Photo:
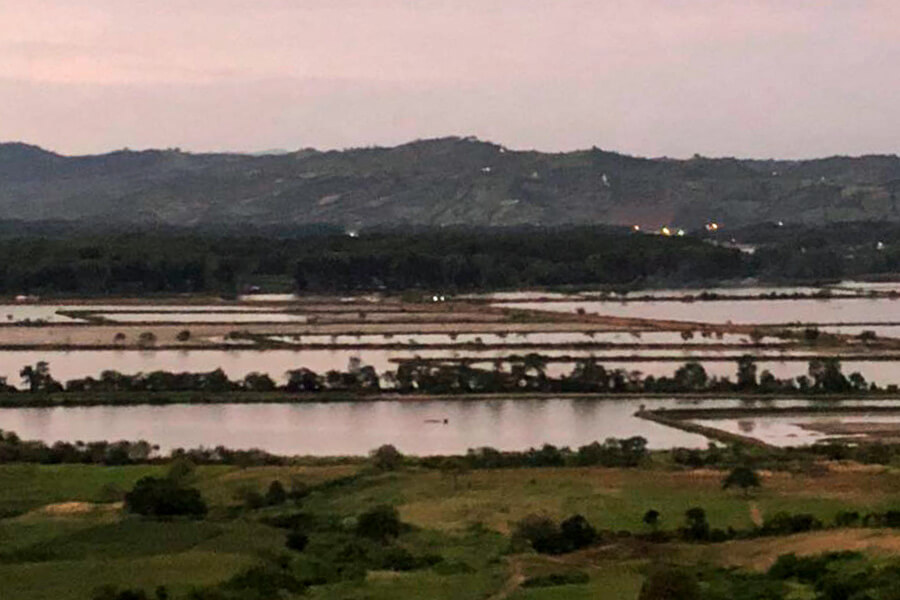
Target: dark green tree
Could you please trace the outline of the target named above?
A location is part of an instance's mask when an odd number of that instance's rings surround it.
[[[737,466],[723,480],[722,485],[723,489],[728,489],[732,487],[737,487],[741,488],[745,496],[749,495],[750,488],[757,488],[761,486],[761,482],[759,477],[755,470],[747,466]]]

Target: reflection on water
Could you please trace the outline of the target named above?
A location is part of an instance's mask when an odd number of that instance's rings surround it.
[[[436,401],[388,401],[349,403],[198,405],[21,409],[0,409],[0,429],[15,431],[23,438],[49,441],[144,439],[160,445],[163,451],[178,447],[226,445],[235,448],[261,448],[277,454],[326,455],[361,455],[384,443],[394,444],[403,452],[420,455],[464,453],[467,449],[486,446],[507,450],[520,450],[547,444],[575,447],[611,437],[645,436],[651,448],[706,447],[706,438],[634,417],[641,403],[649,407],[676,406],[676,401],[634,400],[520,400]]]

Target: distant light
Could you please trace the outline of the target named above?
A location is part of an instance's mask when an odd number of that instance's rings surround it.
[[[784,222],[782,221],[778,221],[777,224],[778,227],[782,227],[784,226]]]
[[[685,231],[682,229],[678,229],[677,234],[679,236],[683,236],[685,235]]]
[[[350,237],[355,238],[359,237],[359,232],[356,230],[349,230],[345,233]]]
[[[717,223],[713,222],[712,223],[708,223],[706,226],[707,231],[716,231],[719,229],[719,225]]]
[[[879,241],[878,243],[877,241],[876,249],[878,250],[882,250],[885,248],[885,244],[883,242]]]
[[[637,232],[638,231],[642,230],[641,229],[640,225],[634,225],[632,229]]]
[[[447,298],[443,295],[442,294],[439,298],[441,302],[444,302],[446,299]]]
[[[671,231],[667,226],[663,226],[665,227],[662,227],[660,231],[661,231],[662,235],[669,236],[671,235]]]
[[[436,295],[432,296],[432,302],[437,302],[439,301],[439,297]]]

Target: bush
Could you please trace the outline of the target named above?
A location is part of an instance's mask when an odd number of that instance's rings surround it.
[[[784,535],[805,532],[816,529],[820,529],[823,525],[821,521],[809,513],[791,514],[784,512],[779,512],[764,521],[761,531],[766,534],[773,535]]]
[[[513,538],[527,541],[536,552],[551,554],[560,553],[564,545],[559,527],[548,515],[531,514],[516,522],[513,529]]]
[[[273,506],[283,504],[287,499],[287,492],[279,480],[273,480],[268,489],[265,498],[266,505]]]
[[[160,517],[177,516],[188,516],[198,518],[205,516],[208,509],[199,491],[193,488],[180,487],[175,481],[165,478],[144,477],[137,482],[132,490],[125,495],[124,502],[126,510],[146,516]]]
[[[276,598],[283,597],[283,592],[295,594],[302,594],[307,587],[287,570],[273,565],[262,565],[252,567],[234,576],[222,585],[227,589],[242,592],[241,598],[247,597],[264,598]]]
[[[686,511],[685,515],[686,519],[686,525],[682,532],[685,539],[696,541],[705,541],[709,539],[710,535],[710,527],[707,521],[705,511],[701,508],[695,507]]]
[[[527,578],[522,584],[523,587],[547,587],[565,585],[579,585],[588,583],[590,578],[587,573],[580,571],[562,573],[555,573]]]
[[[266,498],[256,489],[250,484],[242,486],[235,494],[235,497],[242,502],[247,509],[254,510],[264,507],[266,504]]]
[[[701,591],[696,576],[682,569],[671,567],[660,567],[650,572],[646,578],[639,593],[638,600],[698,600],[701,596]]]
[[[363,513],[358,517],[356,529],[357,535],[383,543],[387,542],[389,539],[398,537],[400,533],[401,525],[397,511],[392,506],[382,505],[373,508]]]
[[[402,466],[404,458],[402,454],[393,445],[385,444],[370,453],[373,465],[377,469],[383,471],[393,471],[398,469]]]
[[[856,511],[841,511],[836,514],[834,522],[837,527],[849,527],[858,524],[860,520],[860,514]]]
[[[411,571],[417,567],[417,562],[414,556],[407,550],[401,547],[391,547],[383,555],[379,567],[381,569],[395,571]]]
[[[292,550],[299,552],[303,552],[308,544],[309,539],[307,535],[300,531],[291,531],[288,535],[286,541],[286,547]]]
[[[593,526],[581,515],[575,515],[561,522],[560,527],[560,533],[567,550],[576,550],[593,544],[597,537],[597,533]]]

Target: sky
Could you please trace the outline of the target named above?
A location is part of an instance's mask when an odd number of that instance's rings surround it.
[[[32,143],[67,154],[99,153],[121,148],[178,147],[188,151],[254,151],[313,147],[324,149],[396,144],[423,138],[472,135],[516,149],[564,151],[595,146],[642,156],[722,156],[796,158],[900,152],[900,2],[891,0],[0,0],[0,140]]]

